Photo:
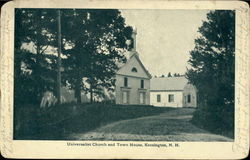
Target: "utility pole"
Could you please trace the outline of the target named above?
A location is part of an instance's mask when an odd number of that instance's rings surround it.
[[[61,16],[60,9],[58,9],[58,53],[57,68],[57,94],[58,104],[61,104]]]

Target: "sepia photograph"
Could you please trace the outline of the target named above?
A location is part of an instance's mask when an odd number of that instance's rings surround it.
[[[1,97],[0,128],[1,154],[8,158],[60,158],[143,159],[176,158],[185,159],[242,158],[249,154],[249,26],[249,5],[236,1],[229,2],[215,1],[194,2],[188,1],[183,2],[163,1],[120,1],[76,0],[71,2],[54,0],[50,1],[45,0],[40,3],[34,3],[28,0],[8,2],[1,9],[1,39],[0,80]]]
[[[234,141],[234,117],[235,35],[235,10],[184,10],[94,9],[48,9],[16,8],[15,12],[14,89],[14,139],[19,140],[115,140],[156,141]]]

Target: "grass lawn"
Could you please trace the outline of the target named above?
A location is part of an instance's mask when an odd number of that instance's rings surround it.
[[[14,139],[27,140],[124,140],[167,141],[231,141],[231,139],[211,133],[192,124],[190,121],[193,115],[195,109],[191,108],[181,108],[159,107],[135,105],[120,105],[96,103],[94,104],[83,104],[79,105],[73,104],[65,104],[45,109],[44,110],[31,105],[26,107],[15,110],[14,127],[15,125]]]
[[[105,104],[97,103],[95,104],[84,104],[80,105],[72,104],[66,104],[49,108],[45,110],[38,109],[31,114],[27,112],[21,112],[27,115],[24,119],[21,125],[23,132],[20,134],[16,134],[15,139],[52,139],[56,140],[65,139],[72,133],[84,133],[102,126],[104,126],[110,123],[122,120],[133,119],[141,117],[156,115],[162,113],[167,112],[175,108],[164,108],[149,106],[125,105]],[[136,124],[135,127],[132,123],[132,127],[136,128]],[[26,115],[20,115],[16,114],[23,117]]]
[[[232,139],[219,135],[214,134],[202,129],[201,129],[190,123],[190,120],[195,109],[189,108],[177,108],[155,115],[125,120],[122,120],[110,123],[106,125],[101,126],[86,133],[74,133],[69,136],[69,139],[78,140],[100,140],[129,141],[202,141],[206,142],[217,141],[232,141]]]

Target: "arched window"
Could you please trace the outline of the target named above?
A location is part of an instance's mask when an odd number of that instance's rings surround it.
[[[137,70],[134,66],[131,71],[133,72],[137,72]]]

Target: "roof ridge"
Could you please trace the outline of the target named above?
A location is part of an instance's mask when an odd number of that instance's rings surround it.
[[[152,78],[152,79],[150,83],[150,90],[183,90],[186,85],[187,83],[188,85],[188,79],[186,77],[182,76],[183,77],[156,77]]]

